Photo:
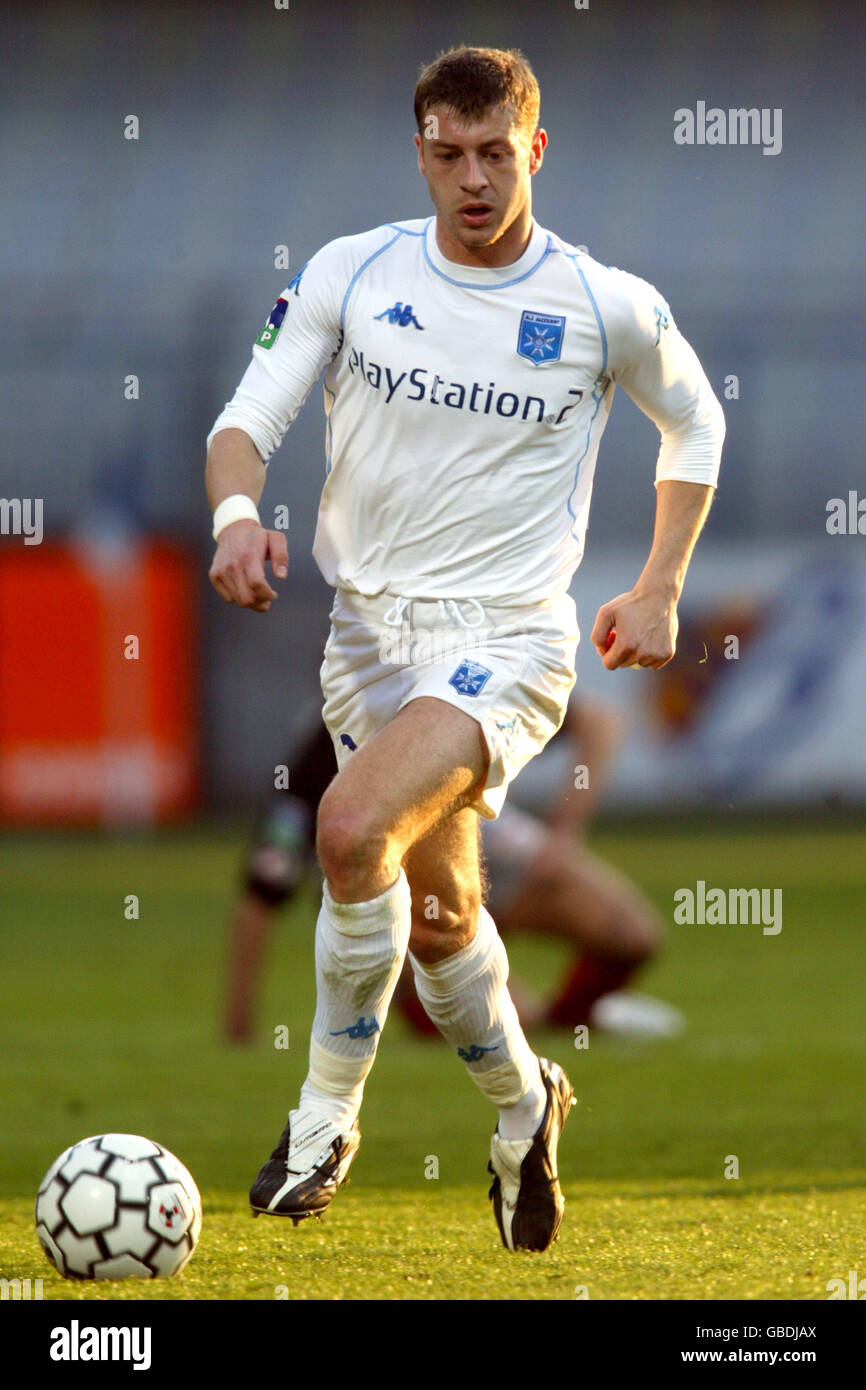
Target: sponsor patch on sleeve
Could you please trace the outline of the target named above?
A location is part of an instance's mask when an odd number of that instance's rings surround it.
[[[289,304],[285,298],[280,297],[272,310],[264,327],[256,340],[256,345],[268,349],[272,347],[279,333]]]

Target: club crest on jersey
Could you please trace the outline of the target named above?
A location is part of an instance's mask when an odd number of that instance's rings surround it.
[[[472,697],[477,696],[493,673],[490,669],[470,660],[463,660],[448,681],[460,694]]]
[[[561,356],[563,335],[566,321],[565,316],[550,315],[532,311],[524,311],[521,318],[516,352],[536,365],[542,365],[559,360]]]
[[[279,297],[264,327],[256,340],[256,344],[267,349],[271,348],[280,330],[289,304],[285,298]]]

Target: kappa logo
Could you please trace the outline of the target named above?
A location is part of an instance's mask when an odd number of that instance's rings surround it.
[[[299,289],[302,278],[308,263],[307,261],[295,275],[289,283],[288,290],[293,290],[296,297],[299,297]]]
[[[508,721],[504,721],[494,720],[496,727],[510,738],[513,737],[516,731],[518,720],[516,715]]]
[[[654,309],[657,327],[656,337],[653,345],[658,346],[663,332],[670,326],[670,311],[668,306],[663,300],[662,304],[657,304]]]
[[[498,1049],[498,1044],[488,1047],[473,1043],[466,1049],[459,1047],[456,1050],[458,1055],[465,1063],[470,1064],[481,1060],[484,1055]]]
[[[352,1040],[369,1038],[381,1030],[375,1015],[370,1016],[369,1023],[362,1014],[356,1022],[344,1029],[332,1031],[331,1036],[347,1035]]]
[[[476,697],[493,674],[492,670],[471,660],[464,660],[457,668],[448,681],[459,693],[472,697]]]
[[[565,316],[549,315],[531,311],[524,311],[521,317],[516,353],[536,365],[542,365],[560,360],[564,331],[566,320]]]
[[[420,331],[424,331],[424,327],[419,323],[413,312],[411,304],[405,304],[397,300],[393,306],[374,316],[377,321],[385,319],[391,324],[401,327],[412,325]]]

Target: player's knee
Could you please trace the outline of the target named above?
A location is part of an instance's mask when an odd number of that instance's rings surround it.
[[[323,873],[332,884],[340,884],[361,876],[375,874],[384,859],[386,846],[384,838],[377,840],[368,833],[363,817],[334,816],[322,824],[317,839],[317,852]]]
[[[480,888],[469,885],[457,892],[441,898],[435,892],[416,897],[413,893],[410,950],[423,964],[432,964],[442,960],[469,945],[475,935],[481,903]]]
[[[323,873],[333,884],[340,884],[359,875],[376,871],[383,863],[387,850],[387,838],[371,816],[362,808],[355,808],[339,802],[327,802],[323,799],[319,812],[317,828],[317,853]]]

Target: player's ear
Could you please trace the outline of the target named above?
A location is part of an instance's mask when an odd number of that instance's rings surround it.
[[[416,132],[413,138],[414,144],[416,148],[418,159],[418,165],[419,171],[423,176],[425,172],[423,161],[423,147],[420,135]]]
[[[538,128],[532,138],[530,149],[530,174],[534,175],[542,165],[544,153],[548,140],[546,131],[542,128]]]

